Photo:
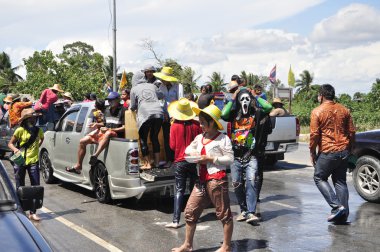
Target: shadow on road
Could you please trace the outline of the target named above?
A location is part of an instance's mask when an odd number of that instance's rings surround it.
[[[291,163],[284,161],[279,161],[276,165],[272,166],[265,166],[264,171],[270,171],[283,170],[287,170],[302,169],[310,167],[306,164],[299,164]]]

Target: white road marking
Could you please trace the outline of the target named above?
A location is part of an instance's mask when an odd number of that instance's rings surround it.
[[[286,204],[273,201],[269,201],[268,203],[270,203],[285,207],[288,208],[295,209],[298,208],[287,204]]]
[[[79,226],[69,221],[62,217],[58,216],[57,215],[54,219],[60,222],[68,227],[72,229],[91,240],[109,251],[116,252],[123,252],[120,249],[107,242],[94,234]],[[40,210],[45,213],[56,215],[55,213],[48,209],[44,207],[43,206]]]

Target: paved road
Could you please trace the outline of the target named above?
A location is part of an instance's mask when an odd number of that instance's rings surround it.
[[[378,251],[380,244],[379,238],[380,230],[380,205],[366,202],[359,197],[352,185],[351,175],[349,175],[350,207],[350,225],[336,226],[328,223],[326,219],[330,210],[314,184],[312,177],[313,169],[310,165],[307,146],[301,143],[299,151],[287,154],[286,159],[264,173],[265,179],[259,209],[263,220],[256,226],[234,222],[233,251]],[[158,199],[152,195],[144,197],[139,201],[129,200],[116,201],[112,206],[98,203],[92,193],[71,184],[59,183],[51,185],[45,185],[45,194],[44,207],[40,213],[43,220],[36,225],[55,251],[161,251],[167,251],[183,242],[185,231],[184,227],[174,230],[165,229],[164,225],[171,221],[173,208],[172,199]],[[222,239],[222,226],[216,219],[212,208],[208,208],[204,213],[197,227],[194,244],[195,251],[214,251],[220,246]],[[239,211],[234,194],[230,188],[234,217]],[[10,172],[10,163],[3,161]]]

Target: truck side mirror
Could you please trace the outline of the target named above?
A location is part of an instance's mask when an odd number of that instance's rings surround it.
[[[33,209],[38,209],[42,207],[43,203],[44,191],[44,187],[40,186],[22,186],[18,188],[17,193],[23,210],[26,211]]]

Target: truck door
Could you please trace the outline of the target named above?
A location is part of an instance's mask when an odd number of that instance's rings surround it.
[[[59,170],[64,170],[66,166],[70,166],[73,165],[72,161],[76,156],[76,152],[78,148],[78,144],[74,145],[76,141],[74,139],[79,137],[74,132],[76,124],[76,120],[79,114],[80,106],[76,106],[69,110],[61,119],[57,128],[56,134],[56,138],[54,150],[54,158],[52,162],[55,168]]]

